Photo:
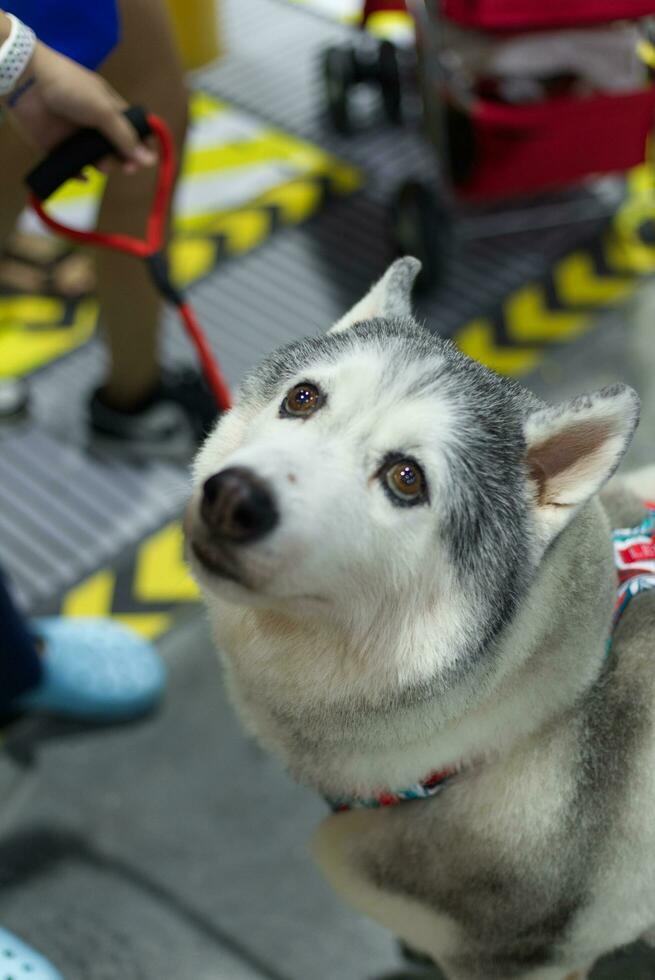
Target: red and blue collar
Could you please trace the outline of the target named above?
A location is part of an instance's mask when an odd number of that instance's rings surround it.
[[[327,802],[335,813],[358,809],[375,809],[389,807],[403,802],[433,797],[442,790],[449,781],[457,774],[457,770],[450,769],[431,772],[426,778],[404,790],[383,792],[378,795],[370,797],[349,797],[327,798]]]
[[[638,594],[655,588],[655,502],[645,504],[647,513],[643,522],[635,528],[619,529],[612,532],[614,559],[618,577],[618,589],[612,624],[613,630],[630,601]],[[403,802],[430,798],[441,792],[460,770],[452,768],[431,772],[426,778],[404,790],[383,792],[371,797],[351,797],[327,798],[327,802],[335,813],[359,809],[377,809],[392,806]],[[608,647],[612,644],[609,638]]]

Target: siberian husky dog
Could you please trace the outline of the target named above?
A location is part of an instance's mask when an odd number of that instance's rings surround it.
[[[585,976],[598,956],[649,933],[655,925],[655,591],[638,595],[611,630],[617,588],[611,529],[641,524],[646,500],[655,500],[655,466],[608,483],[638,424],[639,401],[632,390],[619,384],[553,408],[425,330],[411,317],[410,292],[420,263],[407,257],[394,263],[367,295],[325,335],[291,343],[269,358],[242,383],[233,409],[222,418],[198,455],[185,526],[191,567],[202,589],[235,704],[248,730],[284,762],[293,776],[333,802],[335,811],[319,828],[312,847],[322,870],[343,897],[438,962],[450,980],[558,980]]]

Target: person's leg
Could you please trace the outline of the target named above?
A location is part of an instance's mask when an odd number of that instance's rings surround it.
[[[155,388],[159,378],[158,333],[161,304],[144,265],[132,258],[101,250],[96,258],[101,317],[110,354],[109,373],[103,389],[103,399],[115,408],[129,410],[142,404]],[[183,148],[187,119],[187,94],[182,71],[163,0],[119,0],[122,29],[121,42],[100,71],[128,102],[142,105],[164,119],[171,129],[179,156]],[[98,220],[99,230],[117,230],[141,236],[144,231],[150,208],[156,175],[153,171],[143,171],[133,177],[114,172],[109,178]]]
[[[6,712],[17,698],[40,683],[43,671],[41,662],[34,636],[26,621],[16,608],[0,570],[0,713]]]
[[[26,198],[26,191],[22,182],[24,177],[34,165],[38,157],[35,151],[21,136],[8,120],[1,120],[0,128],[0,249],[4,246],[24,206]]]
[[[0,249],[4,244],[13,230],[26,201],[27,192],[22,180],[39,159],[39,154],[25,139],[9,118],[1,118],[0,123],[0,172],[2,176],[0,183]]]
[[[135,258],[119,256],[103,250],[95,252],[101,313],[109,353],[107,377],[99,395],[93,395],[90,405],[90,430],[95,448],[107,451],[157,457],[188,458],[215,419],[216,411],[212,396],[196,374],[161,374],[158,347],[160,302],[143,265]],[[141,104],[166,119],[171,128],[180,154],[184,141],[187,113],[187,94],[162,0],[119,0],[123,22],[123,40],[102,68],[105,76],[128,101]],[[99,216],[99,227],[141,234],[145,228],[155,179],[154,171],[127,177],[117,172],[110,177]],[[20,181],[38,159],[36,154],[4,121],[0,126],[0,246],[13,227],[25,200]]]

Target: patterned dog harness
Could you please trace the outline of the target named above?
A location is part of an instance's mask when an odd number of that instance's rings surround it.
[[[645,591],[655,589],[655,503],[646,503],[646,516],[643,522],[635,528],[619,529],[612,532],[614,559],[618,577],[618,590],[612,623],[613,631],[631,599]],[[343,812],[364,808],[376,809],[395,805],[402,802],[429,798],[440,792],[459,772],[455,768],[432,772],[422,781],[404,790],[383,792],[373,797],[351,797],[327,798],[328,803],[334,812]],[[608,647],[612,645],[610,636]]]
[[[612,535],[613,540],[614,558],[619,580],[618,594],[614,612],[613,627],[615,627],[625,609],[633,597],[645,591],[655,588],[655,503],[646,503],[647,513],[645,520],[637,527],[630,529],[619,529],[614,531]]]

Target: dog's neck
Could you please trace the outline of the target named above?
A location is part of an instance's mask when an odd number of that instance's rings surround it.
[[[347,638],[317,622],[221,605],[214,611],[219,643],[227,653],[234,696],[252,730],[271,749],[281,756],[296,777],[330,796],[367,795],[386,789],[403,789],[437,769],[466,767],[515,748],[567,711],[596,680],[602,667],[615,589],[608,523],[599,501],[586,506],[549,551],[511,623],[471,673],[445,691],[435,683],[433,694],[399,698],[392,686],[377,705],[358,696],[331,700],[322,696],[327,686],[334,690],[340,662],[352,670],[353,653]],[[389,621],[379,623],[380,634],[406,636],[407,626]],[[413,631],[413,641],[430,645],[429,623]]]

